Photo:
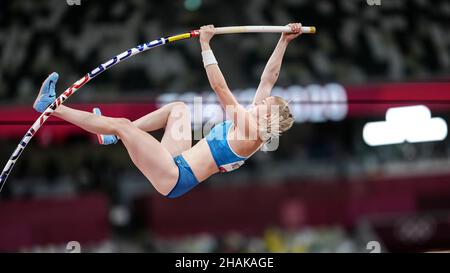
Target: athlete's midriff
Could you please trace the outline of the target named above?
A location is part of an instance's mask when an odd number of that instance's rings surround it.
[[[202,139],[195,145],[190,149],[182,153],[184,158],[190,166],[194,174],[199,182],[202,182],[213,174],[219,172],[218,168],[211,153],[209,146],[205,139]]]

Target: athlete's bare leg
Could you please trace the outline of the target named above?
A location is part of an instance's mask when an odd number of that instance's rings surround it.
[[[96,134],[113,134],[119,136],[127,150],[131,159],[138,168],[161,194],[166,195],[172,190],[176,183],[178,178],[178,169],[169,150],[165,148],[162,144],[149,134],[135,126],[132,122],[127,119],[121,118],[113,118],[96,115],[88,112],[77,110],[61,105],[55,110],[54,115],[75,125],[89,132]]]

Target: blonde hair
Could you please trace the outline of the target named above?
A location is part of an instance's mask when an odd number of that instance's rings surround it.
[[[273,96],[274,100],[274,105],[271,106],[273,110],[273,106],[277,106],[278,110],[279,111],[271,111],[270,116],[265,115],[259,120],[258,125],[258,132],[261,139],[265,142],[267,142],[274,138],[281,136],[281,134],[290,129],[293,125],[295,120],[289,109],[288,102],[284,99],[277,96]]]

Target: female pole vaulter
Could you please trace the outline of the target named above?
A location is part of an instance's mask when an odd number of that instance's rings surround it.
[[[228,87],[212,51],[209,43],[215,32],[214,26],[210,25],[201,27],[199,38],[203,62],[210,85],[216,94],[229,119],[214,126],[207,136],[192,147],[191,122],[190,111],[183,102],[173,102],[132,122],[125,118],[114,118],[102,116],[98,108],[91,113],[74,109],[61,105],[55,110],[54,115],[87,131],[98,135],[101,144],[114,144],[120,139],[126,148],[131,159],[136,166],[152,184],[159,193],[170,198],[180,197],[215,173],[232,171],[238,168],[264,144],[291,128],[295,121],[284,98],[271,96],[272,89],[278,78],[284,54],[289,43],[294,39],[301,35],[301,23],[288,24],[292,31],[288,33],[283,33],[264,70],[254,98],[252,107],[248,110],[240,105]],[[56,96],[55,90],[58,74],[53,72],[44,82],[33,106],[36,111],[43,112],[54,100]],[[164,134],[160,142],[148,133],[165,127]]]

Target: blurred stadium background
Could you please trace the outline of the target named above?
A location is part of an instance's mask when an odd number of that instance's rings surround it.
[[[238,171],[213,177],[182,198],[169,200],[159,196],[132,164],[121,145],[102,147],[97,144],[96,138],[67,123],[51,118],[26,149],[0,195],[0,251],[41,252],[65,252],[68,241],[79,241],[82,252],[369,252],[377,248],[371,241],[379,242],[383,252],[444,250],[450,248],[450,144],[447,134],[450,104],[450,37],[447,30],[450,13],[450,1],[382,0],[378,6],[375,1],[357,0],[340,1],[272,0],[231,1],[205,0],[151,1],[140,0],[75,1],[0,1],[0,163],[4,164],[25,132],[38,116],[31,107],[42,80],[53,71],[60,73],[59,92],[96,66],[132,46],[167,35],[181,33],[211,23],[217,26],[248,25],[281,25],[297,21],[318,27],[317,35],[304,35],[288,47],[276,92],[292,99],[297,122],[293,129],[281,138],[277,152],[258,153]],[[217,105],[202,67],[198,41],[190,40],[155,49],[131,59],[108,71],[84,87],[65,104],[88,111],[94,106],[100,106],[106,115],[133,119],[153,110],[163,103],[177,99],[191,103],[194,95],[201,95],[206,103],[205,118],[212,118]],[[213,38],[212,45],[228,83],[243,102],[257,85],[262,70],[278,39],[278,34],[239,34]],[[395,124],[382,131],[363,133],[366,123],[385,120],[388,108],[415,105],[426,107],[404,109],[397,113]],[[430,112],[434,121],[439,120],[437,128],[420,121],[423,115],[430,122]],[[400,135],[407,124],[409,135]]]

